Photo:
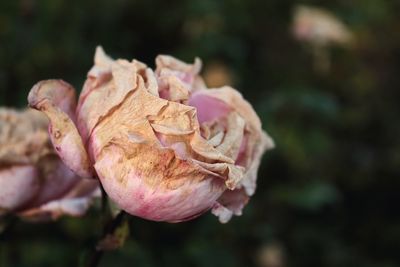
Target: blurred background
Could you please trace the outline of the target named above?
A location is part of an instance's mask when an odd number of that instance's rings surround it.
[[[92,64],[95,46],[101,44],[109,55],[115,58],[136,58],[154,67],[154,57],[161,53],[170,54],[191,63],[196,55],[203,59],[203,74],[211,87],[228,83],[238,89],[254,106],[262,120],[264,129],[275,139],[276,148],[265,155],[259,173],[258,190],[240,217],[235,217],[227,225],[221,225],[213,215],[207,214],[193,221],[180,224],[154,223],[134,217],[130,223],[130,238],[122,249],[105,254],[100,266],[208,266],[258,266],[262,267],[307,266],[341,266],[388,267],[400,265],[400,214],[398,206],[400,202],[400,86],[400,1],[364,0],[311,1],[279,0],[231,0],[223,1],[201,0],[140,1],[116,0],[63,1],[59,0],[0,1],[0,105],[25,107],[27,94],[33,84],[42,79],[62,78],[80,89]],[[76,266],[98,239],[102,227],[96,209],[83,219],[62,218],[59,222],[38,225],[18,222],[0,239],[0,266]]]

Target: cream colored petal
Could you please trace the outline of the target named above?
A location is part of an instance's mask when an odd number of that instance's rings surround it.
[[[194,64],[188,64],[175,58],[171,56],[165,55],[160,55],[156,57],[156,72],[157,72],[165,68],[177,71],[188,73],[195,75],[199,73],[202,65],[202,63],[200,59],[196,57],[195,60]]]
[[[196,118],[196,112],[195,108],[177,103],[168,101],[165,106],[161,109],[159,111],[156,115],[147,116],[147,119],[153,124],[163,126],[170,129],[176,129],[177,132],[190,132],[197,131],[199,128]]]
[[[201,135],[206,139],[208,143],[215,147],[221,144],[225,135],[225,118],[218,118],[211,121],[206,121],[202,123],[200,127]]]
[[[170,102],[156,97],[149,93],[145,88],[142,80],[140,77],[138,87],[134,93],[129,96],[115,112],[106,118],[98,127],[95,140],[91,143],[95,146],[94,151],[100,151],[102,146],[112,139],[112,137],[119,134],[123,128],[129,129],[136,121],[145,120],[149,120],[151,124],[157,125],[154,130],[160,130],[162,133],[169,134],[175,131],[184,134],[194,131],[199,131],[199,127],[196,118],[195,108],[174,102]],[[207,143],[205,139],[200,136],[200,134],[195,132],[190,140],[184,141],[189,143],[192,150],[196,153],[211,160],[215,160],[225,162],[234,163],[233,159],[225,156],[211,145]],[[154,135],[153,131],[146,134],[149,137]]]
[[[170,95],[169,100],[178,102],[188,100],[189,96],[189,90],[181,80],[174,76],[170,76],[167,78],[167,82],[169,87],[169,93]]]
[[[19,111],[6,108],[0,108],[0,165],[27,164],[34,164],[44,155],[52,153],[52,146],[48,136],[48,121],[45,115],[38,111],[31,109],[27,109]]]
[[[148,67],[145,71],[146,77],[146,87],[149,92],[150,93],[155,96],[158,97],[159,97],[158,86],[157,78],[155,76],[154,71],[149,68]]]
[[[224,132],[221,131],[219,132],[209,139],[208,142],[209,144],[215,147],[219,146],[222,142],[224,138]]]
[[[151,125],[155,131],[161,133],[169,135],[186,135],[191,134],[195,131],[193,130],[183,130],[175,128],[171,128],[167,126],[155,124],[156,123],[151,123]]]
[[[137,89],[127,96],[127,98],[111,113],[102,120],[100,122],[93,133],[89,144],[94,158],[99,154],[103,147],[115,137],[122,134],[127,136],[131,135],[136,139],[138,138],[146,140],[148,142],[158,142],[158,141],[146,117],[156,116],[168,103],[168,101],[159,98],[149,93],[145,87],[143,79],[140,77],[138,80],[138,84]],[[149,128],[141,128],[143,132],[136,133],[137,129],[134,126],[139,124],[140,125],[144,125]]]
[[[134,63],[122,60],[118,60],[111,63],[110,70],[111,75],[110,80],[104,83],[96,83],[97,85],[95,89],[91,90],[89,94],[80,97],[77,113],[78,125],[80,131],[83,136],[84,143],[86,142],[96,125],[105,117],[121,104],[131,91],[135,90],[137,83],[136,76],[137,69]],[[90,82],[89,84],[85,84],[85,86],[90,86]]]
[[[268,149],[273,149],[274,145],[273,141],[264,131],[261,136],[261,138],[260,142],[255,144],[254,146],[254,150],[253,155],[249,155],[249,156],[252,160],[249,166],[246,168],[247,170],[244,177],[242,181],[242,185],[243,185],[247,195],[251,196],[254,194],[256,187],[257,174],[259,166],[260,165],[263,153]]]
[[[223,139],[222,143],[215,148],[225,155],[233,159],[236,159],[238,155],[244,132],[245,122],[243,118],[235,112],[233,112],[228,115],[227,120],[226,132]]]
[[[226,224],[225,223],[229,222],[233,215],[233,212],[227,208],[220,204],[216,204],[212,209],[211,211],[212,213],[213,214],[219,218],[220,223]]]
[[[156,58],[156,74],[158,78],[159,86],[159,92],[161,97],[168,100],[186,103],[189,97],[189,92],[197,90],[201,88],[205,88],[204,84],[198,74],[201,68],[201,61],[196,57],[194,64],[187,64],[170,56],[161,55]]]
[[[75,107],[75,92],[72,86],[60,80],[47,80],[37,83],[31,90],[28,97],[29,105],[34,108],[41,111],[46,114],[50,121],[49,130],[51,140],[58,154],[67,166],[81,177],[93,177],[93,172],[92,167],[81,138],[77,129],[73,121],[73,117],[70,117]]]
[[[233,190],[238,187],[243,178],[245,170],[243,167],[231,164],[223,163],[207,163],[192,159],[193,163],[194,162],[203,168],[214,174],[216,174],[216,176],[222,177],[226,177],[225,179],[225,183],[227,187],[231,190]]]
[[[88,74],[89,77],[97,78],[98,79],[105,76],[103,75],[111,72],[111,65],[113,64],[114,60],[106,54],[101,46],[97,46],[96,49],[94,59],[94,65],[91,69]],[[82,94],[85,94],[85,91],[83,89]]]
[[[94,60],[94,65],[88,73],[87,75],[88,77],[84,85],[79,98],[77,109],[80,110],[82,104],[88,95],[100,85],[108,82],[112,78],[111,73],[111,66],[115,60],[106,55],[102,47],[98,46],[96,49]]]
[[[217,161],[222,162],[231,163],[232,165],[235,161],[231,158],[226,156],[212,146],[212,145],[205,141],[205,139],[200,136],[200,134],[195,133],[190,141],[191,146],[194,151],[198,154],[208,159]]]
[[[221,223],[226,223],[230,220],[233,215],[240,216],[242,215],[242,210],[249,200],[249,198],[243,189],[237,189],[235,190],[226,190],[218,200],[217,199],[218,203],[212,208],[212,213],[218,217]]]

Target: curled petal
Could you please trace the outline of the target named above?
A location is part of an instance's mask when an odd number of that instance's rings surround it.
[[[235,148],[236,156],[236,163],[246,168],[245,176],[243,178],[242,183],[248,195],[253,195],[255,190],[258,168],[260,164],[262,154],[267,150],[273,148],[274,144],[272,140],[261,128],[261,122],[254,110],[248,102],[244,100],[241,94],[235,90],[227,86],[221,88],[198,91],[194,93],[190,102],[197,106],[202,115],[199,116],[199,120],[210,120],[208,112],[201,105],[206,102],[212,102],[215,106],[219,107],[216,112],[222,116],[223,116],[226,111],[228,106],[240,115],[246,123],[244,130],[244,134],[242,142],[239,142],[240,146]],[[215,101],[222,101],[226,106],[222,105],[223,104],[216,105]]]
[[[243,118],[239,116],[236,112],[233,112],[228,115],[227,120],[226,132],[222,142],[215,148],[225,155],[231,158],[236,159],[238,155],[243,137],[245,122]]]
[[[223,163],[212,163],[212,164],[199,161],[193,159],[192,161],[194,162],[211,173],[218,177],[226,177],[226,179],[225,183],[228,189],[233,190],[237,187],[242,180],[243,178],[245,169],[243,167],[231,164]]]
[[[28,99],[30,106],[45,113],[50,120],[49,131],[52,142],[58,154],[67,166],[81,177],[93,177],[93,172],[90,161],[78,131],[73,121],[73,111],[75,107],[75,92],[72,86],[60,80],[46,80],[38,83],[32,88],[29,94]]]
[[[196,58],[194,64],[187,64],[173,57],[165,55],[161,55],[156,58],[156,74],[158,78],[160,97],[173,101],[185,103],[188,99],[191,91],[199,90],[205,87],[204,84],[198,74],[201,68],[201,63],[200,59]]]
[[[157,97],[159,97],[158,86],[157,80],[153,71],[149,68],[148,67],[145,71],[146,83],[147,90],[153,95]]]
[[[199,58],[195,58],[195,60],[194,64],[188,64],[175,58],[171,56],[165,55],[159,55],[156,59],[156,72],[160,73],[162,70],[166,70],[179,72],[179,78],[186,82],[191,82],[191,79],[200,72],[200,71],[202,64],[201,60]]]
[[[242,210],[249,200],[249,196],[241,189],[237,189],[232,191],[228,190],[224,192],[220,198],[218,199],[218,203],[212,208],[212,213],[218,217],[221,223],[227,223],[231,219],[232,215],[238,216],[242,215]]]
[[[272,139],[264,132],[262,132],[261,138],[260,142],[256,144],[253,153],[253,155],[251,155],[252,160],[250,164],[247,168],[247,170],[243,179],[242,184],[247,194],[247,195],[251,196],[254,194],[256,187],[257,174],[259,166],[261,162],[261,158],[263,153],[268,149],[272,149],[274,147],[274,143]]]

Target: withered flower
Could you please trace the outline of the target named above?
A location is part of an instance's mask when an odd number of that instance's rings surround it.
[[[233,214],[240,215],[242,209],[255,190],[258,165],[265,150],[273,147],[273,142],[262,129],[260,120],[249,103],[243,99],[240,93],[229,87],[207,89],[198,73],[201,67],[200,59],[196,59],[194,64],[186,64],[170,56],[161,55],[156,58],[155,72],[139,61],[113,60],[99,47],[96,52],[94,66],[89,72],[77,104],[72,86],[60,80],[41,81],[32,88],[28,98],[30,106],[44,112],[50,120],[50,133],[54,146],[65,163],[81,177],[98,176],[107,194],[122,209],[133,215],[156,221],[178,222],[195,218],[209,209],[220,218],[220,222],[227,222]]]
[[[94,180],[88,180],[80,178],[67,168],[55,153],[48,136],[47,130],[48,122],[45,116],[34,110],[18,111],[6,108],[0,108],[0,214],[11,212],[30,220],[54,219],[63,214],[74,216],[84,215],[98,186],[98,182]]]

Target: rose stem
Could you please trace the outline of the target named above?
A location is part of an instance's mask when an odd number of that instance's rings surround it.
[[[105,224],[102,236],[100,239],[101,240],[106,237],[106,236],[114,233],[114,232],[121,224],[122,223],[126,213],[122,210],[115,217],[107,223],[105,223]],[[97,267],[104,253],[104,250],[98,249],[95,246],[91,253],[91,255],[88,262],[87,267]],[[102,194],[101,209],[102,213],[104,217],[104,221],[106,222],[106,219],[111,215],[108,208],[108,201],[107,196],[102,185],[100,185]]]

